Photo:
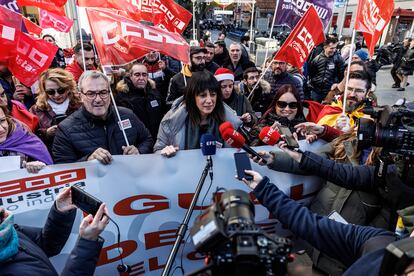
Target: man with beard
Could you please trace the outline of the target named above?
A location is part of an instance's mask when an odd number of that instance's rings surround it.
[[[224,64],[223,67],[228,69],[232,71],[234,73],[235,77],[234,79],[236,83],[242,80],[243,78],[243,71],[248,68],[256,66],[255,65],[255,64],[249,60],[245,61],[246,60],[242,60],[242,51],[241,47],[242,47],[239,43],[233,42],[232,42],[229,47],[230,51],[230,58],[229,62]]]
[[[286,84],[290,84],[294,86],[297,90],[300,96],[300,100],[304,100],[303,87],[300,81],[291,74],[287,72],[287,62],[280,60],[272,60],[272,64],[271,67],[272,71],[269,71],[265,73],[264,79],[270,83],[271,87],[271,92],[273,96],[281,86]],[[277,52],[272,55],[275,56]]]
[[[214,57],[213,61],[221,67],[224,65],[222,64],[228,63],[230,58],[229,55],[229,53],[227,49],[224,41],[220,40],[219,40],[214,43],[215,52],[214,50]]]
[[[325,105],[315,120],[318,125],[327,125],[333,127],[342,131],[346,131],[353,127],[358,119],[364,116],[363,109],[365,100],[371,88],[371,79],[369,73],[362,71],[356,71],[350,73],[347,91],[347,96],[345,113],[343,116],[342,112],[343,102],[340,100],[329,105]]]
[[[215,51],[214,44],[210,42],[206,42],[205,45],[205,47],[207,51],[205,58],[205,69],[214,74],[220,67],[218,64],[213,61],[215,55]]]
[[[115,100],[118,105],[126,107],[132,110],[134,113],[142,122],[150,132],[154,141],[156,140],[159,126],[164,114],[164,110],[162,102],[162,95],[157,91],[155,81],[149,79],[149,75],[146,65],[139,63],[135,63],[129,71],[129,76],[120,81],[116,86],[117,93]]]
[[[79,43],[73,48],[74,52],[74,59],[72,63],[66,66],[65,70],[66,70],[72,74],[77,83],[84,70],[86,66],[86,70],[96,70],[95,63],[95,55],[93,47],[90,43],[85,43],[84,41],[83,46],[83,52],[84,54],[82,56],[82,48],[80,43]],[[83,60],[85,60],[85,66],[84,66]]]
[[[148,71],[148,78],[155,81],[156,87],[159,92],[160,92],[165,100],[168,91],[168,87],[170,80],[175,74],[167,65],[165,61],[161,57],[160,53],[156,51],[152,51],[146,54],[142,62],[146,67]]]
[[[262,114],[266,112],[271,101],[273,97],[271,93],[271,88],[270,84],[266,81],[262,79],[257,86],[256,85],[256,84],[260,77],[260,71],[255,67],[250,67],[245,70],[243,74],[243,81],[239,83],[239,91],[247,97],[248,97],[253,109],[256,113],[256,115],[260,118]],[[256,86],[256,87],[252,94],[252,90]]]
[[[167,99],[166,100],[168,105],[172,105],[173,101],[180,97],[184,94],[184,90],[188,82],[191,77],[193,72],[202,71],[205,69],[205,63],[207,50],[198,46],[192,46],[190,49],[190,56],[191,64],[190,66],[185,64],[182,69],[180,73],[178,73],[171,79],[168,91]]]

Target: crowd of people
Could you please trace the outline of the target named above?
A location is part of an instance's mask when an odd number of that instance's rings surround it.
[[[375,81],[376,68],[363,48],[354,53],[350,67],[346,68],[345,60],[337,49],[338,39],[332,34],[324,43],[316,47],[303,68],[294,68],[282,60],[274,60],[275,52],[270,59],[272,69],[263,73],[244,53],[247,45],[233,42],[227,46],[224,38],[215,42],[205,41],[202,46],[190,47],[190,64],[183,64],[154,50],[124,69],[111,72],[109,76],[101,72],[93,44],[87,42],[74,46],[72,62],[66,65],[59,49],[50,69],[43,72],[34,86],[26,87],[12,75],[5,64],[0,65],[0,156],[21,156],[21,167],[35,174],[46,165],[96,160],[108,166],[114,155],[131,155],[155,153],[171,158],[179,151],[200,148],[200,136],[205,133],[213,134],[224,147],[229,147],[220,135],[219,126],[224,122],[229,122],[244,135],[248,144],[252,146],[264,145],[258,135],[264,127],[288,127],[300,139],[310,143],[320,139],[329,142],[316,154],[308,154],[295,159],[294,153],[260,152],[270,169],[297,174],[316,174],[328,180],[308,208],[312,211],[325,216],[336,210],[348,223],[376,227],[392,231],[396,224],[396,211],[408,208],[409,204],[392,205],[376,192],[373,186],[358,185],[362,180],[350,178],[346,171],[324,172],[328,159],[352,165],[372,165],[381,149],[376,148],[360,151],[355,147],[357,120],[365,116],[364,110],[367,100],[376,106]],[[307,251],[318,270],[331,275],[341,275],[356,259],[351,256],[341,256],[331,247],[323,247],[318,236]],[[403,89],[408,85],[407,78],[413,74],[414,41],[406,39],[392,70],[395,81],[393,87]],[[275,201],[269,198],[269,193],[280,195],[269,188],[269,181],[252,172],[255,181],[246,183],[254,189],[259,200],[282,217]],[[44,259],[59,252],[67,238],[64,234],[54,249],[36,241]],[[70,208],[59,208],[59,197],[47,220],[64,214],[73,221]],[[299,229],[286,217],[287,225],[307,237],[304,228]],[[12,215],[2,212],[1,223],[12,221]],[[317,159],[321,167],[303,164]],[[14,267],[1,265],[0,271],[7,272]],[[345,93],[345,77],[349,69],[349,82]],[[48,35],[43,38],[51,43],[56,43],[52,36]],[[85,233],[83,229],[79,243],[84,243]],[[34,233],[19,238],[23,240],[30,238]],[[330,223],[324,222],[323,227],[331,227]],[[97,241],[97,234],[88,240]],[[348,96],[343,110],[344,95]],[[304,75],[296,73],[304,68]],[[0,262],[8,259],[0,255]],[[47,223],[47,227],[60,227]],[[92,244],[99,248],[102,244]],[[69,262],[67,269],[72,270]]]

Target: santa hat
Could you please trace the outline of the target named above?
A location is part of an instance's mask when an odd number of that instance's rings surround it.
[[[217,69],[214,75],[218,82],[220,82],[224,80],[230,80],[234,81],[234,73],[230,70],[226,68],[220,68],[218,69]]]

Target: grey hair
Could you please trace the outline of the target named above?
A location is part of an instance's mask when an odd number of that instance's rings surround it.
[[[235,45],[237,45],[238,46],[240,50],[242,50],[241,45],[240,43],[236,42],[233,41],[229,46],[229,50],[230,48],[230,46]]]
[[[81,92],[82,90],[82,84],[85,80],[90,78],[95,79],[101,78],[105,80],[107,82],[108,88],[110,84],[109,78],[103,73],[99,71],[93,70],[87,70],[81,75],[78,81],[78,91]]]

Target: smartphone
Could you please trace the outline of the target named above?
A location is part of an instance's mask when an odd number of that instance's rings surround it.
[[[52,121],[52,125],[57,125],[65,119],[67,118],[67,115],[65,114],[60,114],[62,115],[57,115],[53,117]]]
[[[241,152],[237,153],[234,153],[234,158],[236,166],[237,173],[237,177],[240,181],[241,180],[244,178],[247,180],[252,180],[253,178],[253,176],[246,174],[245,174],[244,170],[250,170],[252,169],[251,165],[250,160],[247,153],[245,152]]]
[[[294,139],[293,135],[288,127],[280,126],[279,127],[278,126],[280,135],[284,135],[284,139],[286,142],[289,149],[294,149],[299,148],[299,145],[295,138]]]
[[[97,212],[100,206],[103,202],[88,193],[80,188],[76,186],[71,186],[71,190],[72,202],[75,205],[80,209],[85,212],[94,216]]]

